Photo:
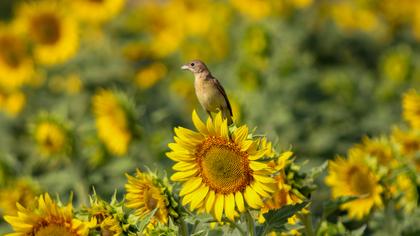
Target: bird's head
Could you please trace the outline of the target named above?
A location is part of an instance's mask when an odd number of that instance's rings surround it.
[[[183,65],[181,68],[181,69],[186,70],[188,70],[195,74],[198,74],[203,72],[207,72],[208,70],[206,65],[202,61],[198,60],[192,60],[192,61],[188,63]]]

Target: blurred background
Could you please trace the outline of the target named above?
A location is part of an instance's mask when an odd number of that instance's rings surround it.
[[[193,109],[206,116],[196,100],[192,74],[180,70],[180,66],[192,59],[198,58],[206,62],[213,74],[224,86],[231,101],[236,122],[257,128],[256,133],[266,135],[282,150],[292,148],[300,161],[309,160],[309,167],[341,154],[363,137],[386,133],[401,120],[401,94],[410,88],[420,88],[420,3],[416,0],[344,0],[338,1],[316,0],[200,0],[99,0],[23,1],[1,0],[0,8],[0,214],[14,212],[16,200],[23,204],[34,196],[45,191],[59,195],[65,202],[72,191],[75,205],[86,203],[93,186],[103,199],[109,199],[116,188],[121,196],[126,180],[124,173],[131,173],[137,168],[148,168],[172,173],[170,167],[172,163],[165,155],[168,150],[167,144],[173,141],[173,127],[180,126],[192,128],[191,115]]]

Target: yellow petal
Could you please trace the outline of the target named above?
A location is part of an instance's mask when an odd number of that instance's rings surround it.
[[[182,200],[182,205],[184,205],[184,206],[191,202],[192,200],[193,194],[188,194],[184,196]]]
[[[254,174],[253,177],[256,181],[264,183],[275,183],[275,182],[274,178],[260,175]]]
[[[218,112],[215,117],[213,121],[215,132],[216,130],[216,135],[220,135],[220,130],[222,123],[223,119],[222,121],[222,116],[221,112]]]
[[[209,188],[208,186],[203,184],[203,185],[191,194],[193,194],[193,198],[191,202],[191,208],[192,210],[196,209],[199,204],[202,203],[203,200],[206,196],[209,190]]]
[[[215,135],[216,133],[214,129],[213,122],[212,123],[212,119],[210,116],[207,120],[206,125],[209,135]]]
[[[183,162],[181,161],[172,166],[172,169],[176,171],[183,171],[190,170],[196,168],[197,168],[197,166],[195,162]]]
[[[256,184],[258,182],[255,182],[250,185],[253,190],[263,197],[267,197],[266,198],[270,197],[270,194],[269,194],[265,191],[264,190],[260,185]]]
[[[200,142],[203,137],[203,135],[199,133],[182,127],[179,127],[174,129],[176,135],[182,139],[186,141],[190,141],[194,143]]]
[[[167,151],[166,156],[172,160],[177,162],[182,161],[190,161],[194,160],[194,156],[188,153],[184,153],[176,151],[172,151],[174,152],[168,152]]]
[[[205,209],[206,207],[206,212],[210,213],[214,205],[215,199],[215,192],[211,190],[210,190],[207,197],[206,202]]]
[[[223,211],[224,205],[224,195],[222,194],[216,194],[216,197],[214,209],[214,215],[216,219],[216,220],[220,222],[222,218]]]
[[[267,164],[260,162],[254,161],[250,161],[249,166],[250,164],[251,169],[255,171],[262,170],[267,168]]]
[[[254,141],[252,140],[245,140],[240,144],[242,144],[241,147],[241,151],[246,151],[253,145]]]
[[[240,212],[245,212],[244,200],[243,199],[242,193],[238,191],[238,192],[235,193],[235,199],[237,207]]]
[[[187,180],[191,177],[195,175],[197,171],[197,169],[193,169],[193,170],[178,172],[174,173],[171,177],[171,180],[174,181],[183,181]]]
[[[249,186],[245,188],[244,196],[246,201],[249,206],[256,209],[260,208],[263,204],[262,200],[261,199],[257,193],[250,187]]]
[[[198,188],[202,182],[202,178],[200,177],[197,177],[190,179],[184,183],[184,184],[181,190],[179,195],[182,196],[186,195],[186,194],[190,193]]]
[[[233,138],[236,143],[240,143],[246,139],[248,135],[248,127],[245,125],[242,126],[236,129],[233,133]]]
[[[229,193],[231,194],[225,195],[225,213],[227,217],[228,218],[233,221],[234,220],[235,212],[235,197],[233,193]]]
[[[224,119],[220,127],[220,136],[226,139],[229,139],[229,132],[227,122],[226,118],[225,121]]]
[[[202,122],[197,113],[194,109],[192,115],[192,120],[194,125],[199,132],[203,134],[208,134],[208,132],[205,124]]]

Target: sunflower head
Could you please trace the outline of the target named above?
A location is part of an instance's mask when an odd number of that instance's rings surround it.
[[[275,182],[271,175],[273,171],[266,162],[260,161],[268,151],[268,145],[261,145],[260,140],[252,138],[246,125],[242,126],[231,131],[220,113],[216,115],[215,119],[207,118],[206,124],[202,122],[194,110],[193,115],[193,122],[198,131],[194,131],[181,127],[175,128],[174,143],[168,144],[172,151],[167,153],[168,157],[177,163],[172,167],[176,172],[171,176],[172,181],[184,182],[180,193],[183,205],[190,205],[191,210],[195,209],[213,214],[217,220],[221,221],[223,213],[232,220],[248,207],[258,209],[263,206],[263,199],[269,197],[271,193],[275,191]]]
[[[71,149],[71,139],[69,130],[65,124],[58,118],[50,115],[46,115],[42,114],[35,123],[32,128],[33,135],[39,151],[42,155],[47,156],[51,156],[65,154]]]
[[[105,145],[108,151],[116,155],[121,156],[127,153],[129,145],[133,137],[132,130],[135,130],[133,119],[134,108],[132,104],[124,94],[110,90],[99,90],[92,98],[93,111],[96,121],[96,125],[98,136]]]
[[[67,14],[61,2],[39,1],[35,2],[23,4],[18,11],[17,25],[22,32],[29,36],[34,45],[34,56],[38,63],[49,65],[59,64],[65,62],[76,54],[78,46],[78,29],[77,22]]]
[[[420,94],[415,90],[413,89],[404,94],[403,99],[403,116],[406,121],[410,124],[413,129],[419,129],[420,131]]]
[[[391,142],[385,137],[375,138],[372,139],[364,136],[362,143],[355,146],[348,151],[356,153],[352,155],[357,155],[361,156],[366,155],[375,159],[380,166],[387,168],[392,168],[398,165],[398,161],[394,158],[393,153]]]
[[[391,135],[392,141],[396,143],[399,152],[409,160],[413,162],[414,163],[417,170],[418,171],[420,171],[420,158],[419,160],[420,152],[420,132],[419,130],[411,129],[407,131],[398,128],[394,128]]]
[[[81,20],[90,23],[97,24],[105,22],[111,19],[117,15],[121,11],[125,4],[125,0],[71,0],[67,2],[69,2],[76,16]]]
[[[13,30],[11,26],[5,26],[0,24],[0,87],[5,90],[15,90],[20,87],[27,82],[31,75],[34,73],[32,60],[30,58],[29,52],[26,44],[18,34]]]
[[[91,227],[95,232],[101,235],[113,235],[117,236],[121,235],[125,232],[122,228],[127,229],[124,225],[126,221],[123,209],[123,203],[116,200],[116,195],[114,194],[112,201],[109,203],[101,199],[94,193],[90,198],[90,207],[86,207],[82,209],[80,215],[86,215],[89,220],[96,223],[96,225]]]
[[[6,90],[2,90],[0,87],[0,110],[5,113],[11,117],[15,117],[21,112],[24,107],[26,102],[26,98],[25,94],[21,91],[17,90],[10,91]]]
[[[382,207],[382,201],[381,194],[383,191],[383,187],[379,184],[379,179],[374,171],[369,166],[366,162],[366,156],[356,155],[356,152],[349,152],[349,157],[346,159],[339,157],[335,160],[329,162],[329,173],[325,180],[326,184],[331,187],[332,197],[337,198],[343,196],[358,196],[359,198],[350,202],[343,204],[342,209],[347,210],[350,218],[361,219],[371,211],[373,207]]]
[[[23,178],[14,180],[10,183],[4,187],[0,189],[0,211],[1,215],[17,215],[17,210],[16,203],[18,203],[24,207],[28,207],[32,205],[36,196],[40,191],[38,184],[29,179]]]
[[[131,176],[127,174],[128,181],[125,186],[126,192],[126,207],[135,210],[133,214],[142,218],[155,209],[157,210],[151,220],[151,225],[155,225],[159,223],[168,224],[170,215],[174,216],[173,215],[174,211],[171,205],[174,201],[167,195],[167,188],[163,184],[157,177],[157,176],[151,173],[144,173],[137,169],[135,176]]]
[[[75,218],[73,214],[73,208],[71,202],[65,206],[60,206],[50,198],[47,192],[46,194],[39,196],[33,208],[26,208],[19,204],[17,204],[18,210],[18,216],[4,216],[5,220],[12,226],[15,233],[9,235],[34,235],[41,236],[54,235],[77,236],[86,236],[92,223],[85,222]]]

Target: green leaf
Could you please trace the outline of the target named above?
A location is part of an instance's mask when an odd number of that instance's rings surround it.
[[[148,224],[150,223],[151,219],[154,215],[157,210],[157,208],[156,208],[148,214],[141,220],[139,225],[138,226],[138,232],[142,233]]]
[[[274,230],[275,231],[284,231],[285,229],[285,225],[287,222],[288,218],[292,216],[301,210],[310,203],[306,201],[302,203],[293,205],[287,205],[279,209],[274,210],[270,210],[268,213],[264,214],[265,222],[262,227],[258,227],[257,230],[257,235],[265,235],[270,232]]]

